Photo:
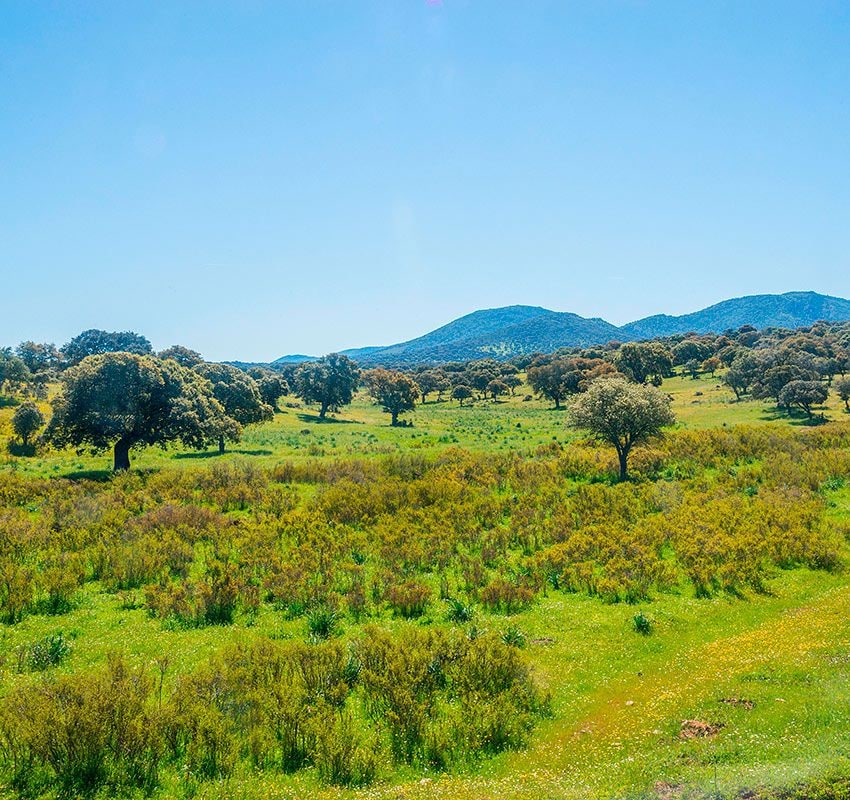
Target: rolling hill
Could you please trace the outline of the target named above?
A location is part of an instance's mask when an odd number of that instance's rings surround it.
[[[380,365],[397,366],[467,360],[488,357],[502,359],[533,352],[550,352],[562,347],[590,346],[615,340],[630,341],[692,332],[701,333],[720,332],[745,325],[793,328],[812,324],[819,320],[839,321],[850,320],[850,301],[813,292],[791,292],[779,295],[755,295],[727,300],[695,312],[679,316],[655,315],[618,327],[598,317],[588,318],[567,312],[558,312],[535,306],[518,305],[472,312],[420,337],[393,345],[346,350],[342,352],[366,366]],[[306,356],[287,356],[277,359],[279,363],[308,360]]]

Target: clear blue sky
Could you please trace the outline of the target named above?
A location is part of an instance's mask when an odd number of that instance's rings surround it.
[[[270,359],[289,352],[314,352],[409,339],[473,309],[524,302],[622,322],[657,312],[684,313],[733,295],[806,289],[850,296],[850,3],[834,2],[479,0],[259,0],[155,2],[3,0],[0,9],[0,345],[28,338],[63,342],[84,328],[135,329],[161,347],[179,341],[214,359]]]

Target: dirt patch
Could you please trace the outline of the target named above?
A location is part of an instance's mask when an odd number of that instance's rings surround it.
[[[681,797],[684,788],[682,784],[674,784],[664,781],[657,781],[654,785],[653,790],[658,800],[674,800]]]
[[[679,739],[688,740],[699,738],[707,738],[715,735],[725,726],[721,723],[714,723],[697,720],[683,720],[681,724],[681,729],[679,735]]]
[[[717,702],[738,708],[742,708],[749,711],[755,707],[755,702],[749,699],[743,698],[732,697],[728,698],[722,698]]]
[[[541,637],[537,638],[531,639],[531,644],[536,645],[547,646],[553,644],[555,641],[555,639],[550,637]]]

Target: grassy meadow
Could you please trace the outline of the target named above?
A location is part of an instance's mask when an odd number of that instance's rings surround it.
[[[596,490],[604,502],[624,503],[611,525],[686,519],[675,515],[692,494],[694,516],[705,496],[706,525],[724,526],[711,516],[712,501],[747,504],[754,495],[774,499],[789,516],[798,504],[811,508],[811,548],[828,548],[833,560],[801,554],[760,556],[758,576],[721,578],[711,591],[701,593],[672,533],[656,550],[658,570],[677,564],[674,578],[651,578],[646,592],[578,588],[530,575],[554,540],[524,545],[515,537],[494,545],[496,555],[482,555],[482,585],[508,574],[533,590],[534,598],[509,609],[488,605],[462,574],[478,545],[464,540],[447,562],[423,560],[410,574],[433,591],[421,614],[397,613],[375,595],[361,617],[343,601],[333,641],[355,642],[368,624],[393,632],[450,628],[495,634],[516,645],[549,704],[522,745],[440,768],[418,761],[379,764],[373,781],[363,788],[329,785],[310,764],[298,770],[259,769],[242,757],[225,773],[203,776],[177,759],[163,766],[155,786],[125,790],[132,796],[216,798],[528,798],[590,798],[771,797],[850,796],[850,574],[850,475],[847,471],[850,427],[841,402],[832,396],[817,425],[758,401],[739,401],[715,378],[676,377],[664,381],[679,424],[668,440],[635,456],[635,475],[625,494],[612,483],[613,453],[584,441],[566,426],[566,415],[519,388],[514,396],[464,405],[430,400],[408,416],[414,426],[393,428],[365,394],[326,422],[293,398],[283,398],[273,422],[250,428],[228,454],[151,449],[132,453],[134,476],[109,477],[110,455],[46,451],[25,459],[7,452],[12,407],[0,408],[0,478],[9,481],[1,504],[34,521],[49,507],[64,508],[49,486],[67,484],[70,497],[106,503],[114,490],[147,507],[186,496],[156,484],[156,475],[205,474],[223,463],[271,474],[288,464],[284,517],[315,502],[339,523],[359,491],[353,479],[332,508],[334,478],[313,479],[310,471],[334,463],[389,462],[394,456],[432,461],[462,450],[473,455],[445,479],[462,484],[467,469],[472,502],[495,503],[493,510],[476,511],[476,531],[517,530],[520,506],[531,518],[546,503]],[[240,606],[228,624],[182,625],[152,613],[142,583],[118,590],[105,573],[87,572],[65,607],[51,613],[36,608],[14,624],[0,624],[0,694],[102,669],[114,652],[161,682],[160,697],[222,650],[262,636],[284,644],[310,639],[305,610],[264,599],[247,609]],[[362,546],[369,580],[394,562],[370,549],[394,517],[389,511],[376,523],[340,522]],[[70,645],[68,654],[43,672],[23,665],[21,654],[59,631]],[[271,525],[252,499],[227,506],[194,490],[197,504],[208,503],[234,524]],[[688,456],[686,448],[725,427],[741,442],[741,453]],[[24,787],[7,778],[2,795],[61,796],[63,790],[43,781]],[[464,585],[471,615],[451,622],[442,582],[455,597]],[[722,573],[726,558],[745,572],[747,544],[731,542],[712,567]],[[514,477],[489,484],[469,467],[491,459]],[[611,555],[596,555],[595,574],[613,575]],[[523,467],[549,477],[526,477],[530,489],[518,488]],[[164,655],[169,663],[160,677],[155,662]],[[100,787],[94,794],[113,796],[113,787]],[[94,553],[92,544],[67,546]]]

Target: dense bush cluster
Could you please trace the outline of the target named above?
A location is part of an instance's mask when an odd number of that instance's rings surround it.
[[[189,675],[179,677],[174,690],[164,698],[153,676],[114,656],[104,670],[70,676],[13,691],[0,706],[0,757],[14,787],[21,792],[35,792],[51,786],[71,795],[107,786],[114,791],[152,788],[162,767],[176,763],[197,779],[227,776],[241,760],[256,768],[292,772],[311,765],[325,783],[358,786],[370,782],[387,754],[397,763],[446,768],[521,745],[548,704],[516,650],[494,636],[471,638],[456,632],[410,630],[396,637],[369,626],[349,648],[337,642],[313,645],[259,639],[228,648]]]

